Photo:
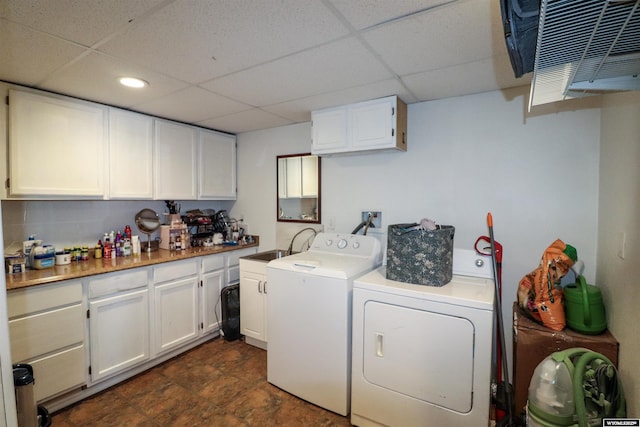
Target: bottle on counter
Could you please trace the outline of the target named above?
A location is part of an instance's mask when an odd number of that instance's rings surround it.
[[[111,258],[112,248],[107,236],[107,241],[106,239],[103,248],[103,256],[105,259],[109,259]]]
[[[114,241],[115,247],[115,256],[117,257],[121,257],[122,255],[122,235],[120,231],[118,231],[115,237],[115,243]]]
[[[131,256],[131,243],[130,239],[125,237],[123,242],[122,251],[122,256]]]
[[[131,240],[132,236],[131,233],[131,227],[128,225],[126,225],[124,231],[124,237],[130,240]]]
[[[133,235],[132,238],[132,254],[135,256],[140,255],[140,250],[141,252],[139,237],[138,235]]]
[[[101,259],[103,255],[103,249],[102,242],[103,241],[99,240],[94,249],[94,258],[97,259]]]

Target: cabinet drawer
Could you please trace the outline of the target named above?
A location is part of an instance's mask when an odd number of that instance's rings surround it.
[[[161,266],[157,266],[153,268],[153,273],[154,283],[159,283],[195,275],[198,273],[198,269],[197,260],[193,259],[190,260],[167,263]]]
[[[84,345],[80,345],[45,357],[26,361],[33,367],[34,371],[35,384],[34,388],[36,400],[41,401],[62,392],[85,384],[87,368],[85,360],[85,349]]]
[[[208,272],[218,270],[224,268],[224,255],[215,255],[202,258],[202,272]]]
[[[125,272],[111,273],[100,276],[90,279],[88,289],[89,299],[91,299],[124,291],[147,286],[148,282],[148,269],[142,268],[143,269],[130,270]]]
[[[12,358],[13,362],[17,363],[67,347],[84,341],[84,322],[82,304],[77,304],[72,306],[41,313],[9,321],[9,328]]]
[[[244,259],[240,260],[239,268],[241,272],[250,272],[263,275],[266,277],[267,273],[267,267],[268,263],[266,262],[254,260]]]
[[[82,284],[80,280],[73,280],[46,285],[42,285],[19,289],[8,292],[7,297],[7,306],[9,319],[40,311],[71,304],[78,303],[82,300]]]

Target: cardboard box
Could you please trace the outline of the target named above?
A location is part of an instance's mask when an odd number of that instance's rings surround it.
[[[618,352],[619,344],[613,335],[608,330],[599,335],[585,335],[566,328],[560,332],[554,331],[530,319],[522,310],[517,303],[513,303],[513,384],[515,395],[514,401],[516,414],[525,408],[528,397],[528,387],[534,371],[538,364],[548,356],[554,352],[576,347],[586,348],[604,355],[617,367],[618,363]]]

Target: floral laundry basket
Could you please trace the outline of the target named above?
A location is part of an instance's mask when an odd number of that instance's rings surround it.
[[[416,224],[397,224],[388,226],[387,258],[386,279],[415,284],[441,287],[452,280],[453,250],[455,227],[447,225],[440,225],[436,230],[427,230],[415,229]]]

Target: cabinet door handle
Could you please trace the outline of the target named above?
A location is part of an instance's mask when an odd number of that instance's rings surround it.
[[[375,333],[376,343],[376,356],[379,357],[384,357],[383,344],[383,339],[384,335],[381,333]]]
[[[264,295],[265,294],[267,294],[267,289],[266,284],[267,286],[267,281],[264,281],[263,286]]]
[[[259,281],[258,284],[258,292],[261,293],[262,293],[262,281]]]

